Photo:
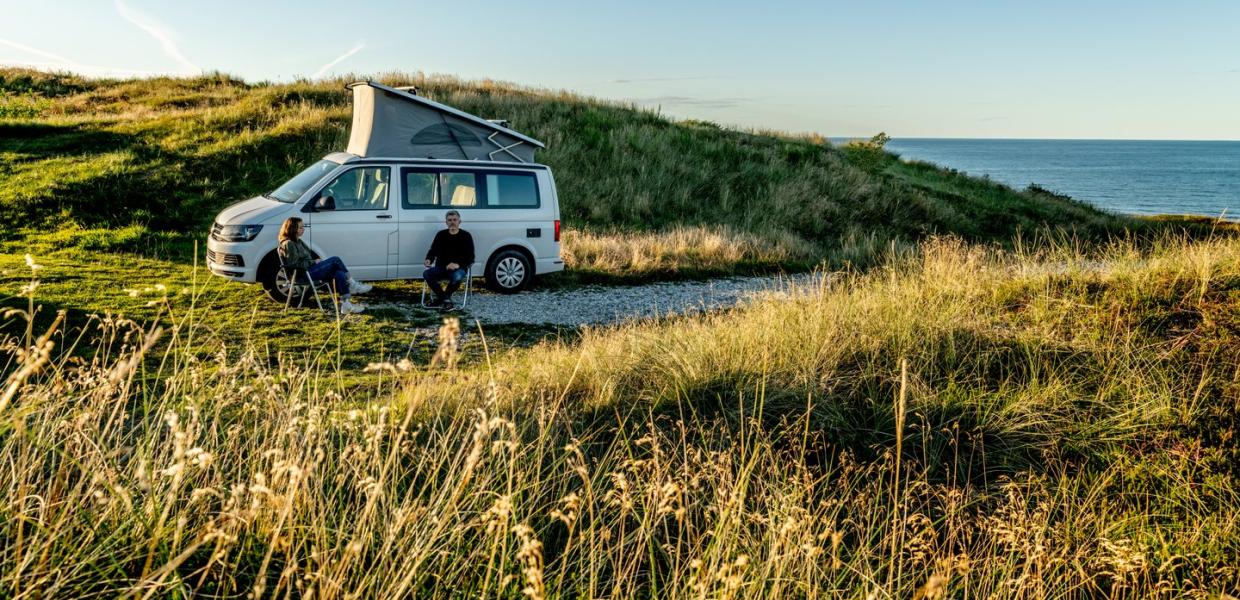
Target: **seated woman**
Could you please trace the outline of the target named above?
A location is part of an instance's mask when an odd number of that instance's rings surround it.
[[[364,294],[373,289],[371,285],[358,282],[350,277],[347,269],[339,257],[334,256],[324,259],[315,259],[311,250],[300,238],[304,233],[306,227],[300,218],[290,217],[284,221],[279,232],[279,246],[286,268],[305,271],[310,278],[317,281],[334,281],[336,291],[341,297],[340,312],[345,313],[361,313],[365,307],[351,303],[351,295],[356,294]]]

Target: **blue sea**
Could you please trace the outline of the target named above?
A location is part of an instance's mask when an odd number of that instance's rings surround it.
[[[923,160],[978,176],[986,176],[1021,190],[1032,184],[1088,202],[1108,211],[1144,215],[1167,214],[1191,214],[1240,220],[1240,141],[1021,140],[1007,139],[903,139],[895,138],[886,147],[905,158]]]

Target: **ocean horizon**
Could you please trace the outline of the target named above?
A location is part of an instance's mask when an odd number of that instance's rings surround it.
[[[892,138],[886,148],[905,159],[925,161],[977,176],[982,176],[1018,189],[1034,185],[1090,203],[1103,210],[1133,215],[1160,215],[1177,214],[1240,219],[1240,141],[1218,140],[1119,140],[993,138]],[[831,137],[836,145],[855,138]]]

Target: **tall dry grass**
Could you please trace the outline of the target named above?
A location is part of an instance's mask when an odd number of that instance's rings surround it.
[[[0,529],[0,587],[8,597],[174,596],[229,597],[579,596],[940,598],[1207,597],[1236,588],[1240,499],[1208,430],[1210,407],[1236,398],[1237,374],[1222,351],[1235,342],[1203,322],[1234,316],[1240,245],[1229,241],[1165,245],[1151,252],[1116,246],[1102,259],[1065,250],[1017,256],[945,241],[869,275],[831,276],[730,313],[588,331],[582,339],[489,358],[475,368],[456,368],[456,322],[446,323],[440,351],[429,365],[375,364],[380,391],[357,395],[337,387],[331,339],[321,355],[268,356],[258,347],[226,348],[201,339],[199,298],[167,299],[160,325],[98,317],[83,335],[36,331],[4,341],[6,403],[0,410],[0,466],[5,484]],[[1191,332],[1148,327],[1168,307],[1205,316]]]
[[[601,232],[566,229],[561,254],[567,268],[575,272],[626,275],[642,275],[702,272],[716,273],[743,268],[775,268],[792,263],[812,261],[818,250],[797,235],[758,235],[736,231],[726,227],[682,226],[659,232]]]

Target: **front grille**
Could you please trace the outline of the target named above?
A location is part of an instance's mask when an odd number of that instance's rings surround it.
[[[232,266],[243,267],[244,263],[243,259],[240,255],[220,253],[208,249],[206,253],[208,261],[217,264]]]

